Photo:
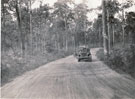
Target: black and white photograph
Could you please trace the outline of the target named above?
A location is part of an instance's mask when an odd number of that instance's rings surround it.
[[[1,16],[0,50],[0,60],[1,66],[0,70],[1,76],[0,81],[0,99],[135,99],[135,0],[1,0],[0,6],[1,10],[0,18]]]

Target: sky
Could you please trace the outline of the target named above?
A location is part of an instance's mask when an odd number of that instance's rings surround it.
[[[95,8],[101,5],[102,0],[75,0],[75,3],[78,4],[83,2],[84,1],[88,1],[86,3],[89,8]],[[97,13],[100,13],[96,11],[93,11],[89,13],[88,13],[87,17],[88,15],[88,20],[92,21],[93,20],[96,18],[97,18]],[[48,3],[50,6],[54,6],[52,5],[58,0],[42,0],[43,4],[44,4]],[[36,8],[39,7],[40,3],[41,0],[36,0],[36,1],[32,6],[32,8]],[[127,11],[135,11],[135,6],[133,7],[128,9]],[[127,0],[117,0],[121,3],[122,3],[126,1]]]
[[[101,5],[101,0],[86,0],[89,1],[85,4],[87,4],[89,8],[96,8],[96,7]],[[88,20],[90,20],[90,21],[95,19],[97,16],[97,15],[95,11],[94,12],[88,13],[87,17],[88,15]],[[54,6],[52,5],[58,0],[42,0],[42,1],[45,5],[47,2],[50,6]],[[32,6],[32,8],[36,8],[39,7],[40,3],[40,0],[37,0]],[[83,0],[75,0],[75,3],[78,4],[83,2]]]
[[[101,0],[86,0],[88,1],[87,4],[89,8],[94,8],[100,5],[101,5]],[[47,3],[51,6],[58,0],[42,0],[43,3]],[[37,1],[33,4],[32,8],[34,8],[39,7],[40,1],[41,0],[35,0]],[[75,3],[78,4],[84,1],[82,0],[75,0]]]

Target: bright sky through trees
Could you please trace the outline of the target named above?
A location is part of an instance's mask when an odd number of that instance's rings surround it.
[[[83,2],[87,2],[85,3],[87,4],[89,8],[95,8],[101,5],[102,0],[75,0],[75,3],[78,4]],[[40,1],[42,1],[44,5],[45,4],[47,3],[51,6],[53,6],[53,4],[58,0],[35,0],[37,1],[33,4],[32,8],[36,8],[39,7],[40,3]],[[97,17],[97,13],[100,13],[97,11],[93,11],[89,13],[88,14],[88,19],[91,20],[95,19]],[[135,11],[135,6],[133,7],[128,9],[128,10],[133,11]],[[123,3],[127,0],[117,0],[121,3]]]

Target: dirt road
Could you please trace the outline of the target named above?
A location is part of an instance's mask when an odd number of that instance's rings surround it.
[[[98,49],[94,49],[92,50],[93,62],[77,62],[77,60],[72,56],[67,57],[50,63],[43,66],[35,70],[28,72],[21,76],[16,78],[15,80],[7,84],[1,88],[2,92],[2,98],[13,98],[20,99],[24,98],[29,99],[135,99],[135,80],[127,75],[123,75],[119,74],[107,67],[104,63],[100,61],[96,58],[95,54]]]

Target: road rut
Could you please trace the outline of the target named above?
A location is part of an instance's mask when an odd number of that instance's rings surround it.
[[[107,66],[101,61],[99,61],[95,55],[98,49],[92,49],[92,52],[93,62],[77,62],[77,61],[74,56],[69,56],[65,58],[61,59],[55,61],[40,67],[35,70],[30,71],[19,77],[18,77],[11,82],[5,85],[1,88],[1,95],[3,99],[11,98],[18,99],[26,98],[27,99],[135,99],[135,80],[129,76],[120,74],[114,71]]]

